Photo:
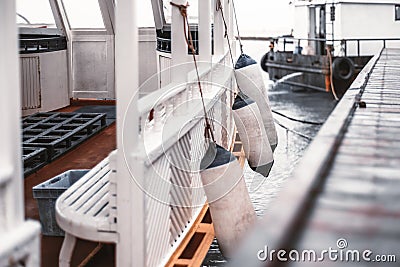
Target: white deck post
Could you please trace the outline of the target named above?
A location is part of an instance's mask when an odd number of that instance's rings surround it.
[[[224,33],[225,33],[223,20],[222,18],[221,11],[216,9],[218,1],[219,0],[215,0],[213,1],[214,7],[214,54],[217,55],[223,55],[224,53],[225,40],[224,39]],[[224,2],[225,1],[221,0],[222,7],[224,8]]]
[[[18,47],[15,14],[15,2],[7,0],[0,3],[0,32],[3,42],[3,47],[0,51],[0,85],[2,96],[0,99],[0,116],[2,116],[2,122],[6,124],[0,134],[0,144],[1,150],[0,157],[1,171],[8,170],[8,174],[13,174],[13,180],[9,183],[12,193],[6,208],[8,212],[6,215],[8,224],[6,229],[22,222],[24,217],[24,208],[22,200],[23,196],[22,173],[20,143],[21,145],[20,130],[20,119],[21,115],[20,106],[20,95],[19,80],[18,53],[16,49]],[[5,228],[0,227],[0,231]]]
[[[186,63],[188,62],[188,47],[185,40],[184,29],[183,18],[178,7],[172,7],[171,28],[171,53],[172,63],[171,76],[172,82],[183,83],[187,81],[187,75],[188,67]],[[178,5],[185,5],[187,2],[187,0],[173,0],[172,2]]]
[[[185,85],[187,81],[188,73],[191,68],[194,64],[187,64],[190,58],[188,54],[188,46],[186,42],[184,31],[185,27],[183,18],[178,7],[172,6],[171,29],[171,56],[172,62],[171,77],[171,81],[176,83]],[[186,110],[188,103],[188,96],[189,96],[187,91],[182,91],[180,98],[177,102],[174,110],[174,114],[178,116],[183,115],[188,111]],[[188,0],[172,0],[172,2],[178,5],[186,5]],[[189,5],[188,10],[188,17],[191,11]],[[185,30],[190,31],[187,26]]]
[[[225,0],[221,0],[223,4],[224,12],[225,17],[227,25],[227,32],[229,39],[230,37],[231,47],[235,41],[235,37],[232,30],[234,29],[233,26],[232,22],[231,9],[231,1]],[[226,40],[225,39],[224,46],[224,55],[228,50],[228,45]],[[224,31],[225,33],[225,30]]]
[[[12,265],[16,264],[19,260],[24,261],[27,266],[40,266],[39,238],[40,226],[37,222],[24,222],[23,185],[21,147],[21,126],[20,121],[21,117],[18,54],[17,48],[18,44],[17,40],[16,9],[14,0],[2,0],[0,3],[0,36],[2,36],[2,49],[0,49],[0,91],[3,95],[0,99],[0,118],[3,124],[0,134],[0,145],[1,149],[0,156],[0,241],[0,266],[11,264]],[[16,261],[13,263],[8,261]]]
[[[236,46],[235,29],[236,22],[234,17],[233,8],[233,4],[235,4],[231,1],[228,1],[226,6],[229,19],[228,26],[228,33],[231,43],[232,50],[234,58],[236,55]],[[240,23],[239,26],[240,28]]]
[[[198,28],[199,36],[199,61],[210,62],[211,60],[211,5],[211,0],[199,0],[199,24]]]
[[[137,107],[138,93],[138,44],[137,9],[135,0],[119,0],[116,6],[116,84],[117,106],[117,144],[118,148],[117,163],[117,229],[119,236],[119,241],[117,244],[117,254],[116,258],[117,266],[145,266],[144,255],[145,248],[144,211],[144,194],[137,184],[134,180],[143,179],[141,172],[143,167],[140,161],[135,161],[134,159],[138,152],[138,134],[139,116]],[[129,164],[132,174],[131,176],[127,164]]]

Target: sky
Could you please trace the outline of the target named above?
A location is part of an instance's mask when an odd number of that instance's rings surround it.
[[[289,33],[293,25],[291,7],[288,0],[235,0],[235,4],[237,12],[239,25],[242,30],[241,31],[243,35],[261,35],[274,36]]]
[[[290,33],[292,26],[291,6],[289,4],[289,0],[234,0],[237,12],[240,30],[242,35],[251,36],[273,36]],[[102,24],[97,6],[97,0],[64,0],[64,5],[70,10],[71,24],[77,25],[82,24],[82,25],[95,27]],[[50,24],[54,23],[51,13],[50,7],[47,0],[17,0],[17,12],[24,16],[33,23],[41,21]],[[140,11],[138,20],[140,26],[154,26],[150,0],[140,0],[138,2]],[[21,22],[21,18],[17,21]]]
[[[289,4],[290,0],[234,0],[235,5],[237,12],[240,30],[242,35],[279,35],[289,33],[292,27],[292,16],[291,7]],[[151,14],[151,5],[149,0],[147,1],[139,1],[139,9],[146,11],[142,14]],[[151,16],[143,16],[139,19],[144,23],[153,24]],[[188,0],[189,4],[190,5],[191,0]],[[192,0],[192,2],[197,2],[196,0]],[[189,16],[190,14],[190,6],[189,7]],[[197,0],[201,2],[205,0]],[[164,1],[169,2],[169,0]]]

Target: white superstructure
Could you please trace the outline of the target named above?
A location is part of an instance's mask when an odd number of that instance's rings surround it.
[[[294,37],[303,39],[310,38],[326,38],[329,44],[331,39],[338,40],[334,45],[337,52],[340,50],[340,40],[345,39],[385,39],[398,38],[400,35],[400,1],[396,0],[383,1],[361,0],[348,0],[326,1],[319,0],[311,1],[302,1],[298,0],[293,3],[294,7],[295,20],[293,31]],[[370,41],[363,41],[359,46],[356,41],[349,41],[347,44],[347,51],[349,55],[357,55],[358,45],[360,51],[361,55],[372,55],[378,52],[383,46],[383,41],[368,40]],[[386,47],[392,47],[398,45],[399,41],[392,41],[388,40],[385,44]]]

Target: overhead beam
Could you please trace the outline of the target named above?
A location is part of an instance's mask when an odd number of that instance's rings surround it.
[[[152,7],[154,20],[156,29],[159,30],[163,29],[166,24],[166,21],[163,9],[163,1],[161,0],[151,0]]]

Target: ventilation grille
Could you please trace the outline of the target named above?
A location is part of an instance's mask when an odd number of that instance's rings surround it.
[[[39,57],[20,57],[21,79],[21,102],[22,110],[36,109],[41,107],[41,95],[40,78]]]

